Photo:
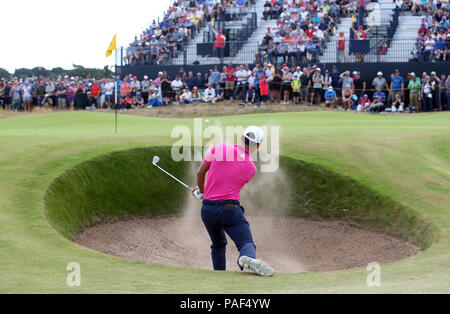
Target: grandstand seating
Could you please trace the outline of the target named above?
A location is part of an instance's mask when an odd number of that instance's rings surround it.
[[[283,38],[290,26],[300,31],[300,37],[294,39],[301,43],[294,48],[291,44],[287,51],[291,63],[313,62],[330,63],[355,61],[356,44],[363,44],[352,40],[355,34],[353,30],[362,25],[367,35],[367,52],[361,54],[360,62],[408,62],[412,57],[424,61],[434,60],[435,52],[423,58],[424,40],[416,40],[423,16],[412,16],[410,1],[402,0],[362,0],[320,1],[308,2],[300,0],[198,0],[178,1],[173,4],[159,24],[163,35],[179,29],[183,30],[181,38],[175,31],[174,39],[168,35],[159,41],[159,58],[153,51],[152,35],[158,36],[159,31],[155,23],[130,45],[126,54],[126,62],[135,63],[158,63],[170,65],[211,64],[217,63],[218,59],[214,47],[215,36],[212,28],[223,30],[227,39],[224,63],[253,63],[257,61],[278,62],[286,60],[276,46],[272,46],[268,41],[267,32],[275,39],[278,30]],[[338,56],[337,45],[339,32],[343,32],[346,40],[345,51]],[[441,27],[446,35],[449,25],[447,4],[443,4],[444,22]],[[323,19],[324,13],[328,13],[327,32],[321,32],[320,20]],[[427,9],[432,12],[427,23],[431,23],[432,17],[437,9],[432,5]],[[437,42],[436,26],[430,26],[432,32]],[[315,35],[310,37],[311,25]],[[313,53],[307,54],[309,47]],[[187,3],[187,9],[181,9]],[[167,40],[167,45],[162,44]]]

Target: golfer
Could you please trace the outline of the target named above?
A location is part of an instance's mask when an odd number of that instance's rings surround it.
[[[267,263],[256,259],[256,247],[254,243],[249,224],[244,215],[244,209],[240,204],[240,190],[255,176],[257,170],[251,157],[251,153],[255,152],[263,141],[264,133],[260,128],[253,126],[246,129],[242,138],[242,145],[233,146],[224,144],[216,145],[205,157],[197,174],[198,187],[193,190],[193,195],[198,190],[205,195],[201,211],[202,219],[212,241],[211,253],[214,271],[226,271],[226,249],[227,241],[225,231],[233,241],[240,253],[238,264],[241,270],[246,268],[262,276],[273,276],[273,270]],[[207,172],[208,176],[206,181]]]

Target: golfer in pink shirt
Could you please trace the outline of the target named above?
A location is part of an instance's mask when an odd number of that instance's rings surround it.
[[[201,212],[202,219],[212,241],[211,253],[214,270],[226,271],[226,249],[227,241],[225,231],[233,241],[240,253],[238,264],[241,270],[247,268],[262,276],[273,276],[273,270],[267,263],[256,259],[256,247],[254,243],[249,224],[244,215],[244,209],[240,204],[240,190],[255,176],[257,170],[250,155],[259,148],[264,138],[264,133],[260,128],[252,126],[246,129],[242,138],[242,145],[233,146],[224,144],[216,145],[205,157],[197,174],[198,187],[194,189],[193,194],[198,190],[205,195]]]

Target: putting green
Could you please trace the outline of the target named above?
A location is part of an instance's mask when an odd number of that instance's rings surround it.
[[[366,278],[369,273],[365,268],[326,273],[313,273],[260,278],[247,274],[213,272],[140,263],[106,255],[78,246],[61,235],[67,227],[62,227],[57,231],[49,224],[48,217],[57,230],[55,218],[45,207],[47,189],[55,179],[81,163],[112,152],[148,146],[170,146],[175,140],[170,138],[172,127],[179,125],[194,126],[191,119],[158,119],[121,115],[119,119],[119,136],[113,135],[114,115],[86,112],[78,112],[20,117],[0,120],[0,161],[2,165],[0,172],[0,292],[63,292],[67,293],[98,292],[182,292],[190,293],[221,292],[247,293],[348,292],[450,292],[450,243],[449,239],[450,205],[450,113],[380,116],[325,112],[254,115],[216,118],[223,125],[280,125],[282,132],[282,152],[285,156],[320,166],[352,182],[361,189],[350,187],[343,202],[363,201],[360,191],[373,192],[372,201],[378,200],[383,205],[379,213],[386,225],[405,227],[400,235],[409,237],[427,250],[419,255],[381,267],[381,287],[367,287]],[[68,287],[66,264],[77,261],[81,267],[81,287]],[[320,216],[326,216],[332,208],[318,202],[314,207],[325,211]],[[135,197],[136,210],[142,207],[145,198]],[[404,214],[388,216],[391,209]],[[114,197],[120,198],[116,191],[111,191]],[[374,208],[372,212],[375,218],[378,212]],[[180,201],[175,198],[166,200],[172,202]],[[118,202],[112,197],[107,202]],[[126,171],[119,176],[127,177]],[[368,218],[361,213],[360,219]],[[132,196],[124,195],[125,200]]]

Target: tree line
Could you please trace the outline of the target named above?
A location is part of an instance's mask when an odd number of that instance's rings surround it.
[[[36,67],[31,69],[23,68],[19,68],[14,71],[14,73],[10,73],[5,69],[0,67],[0,78],[4,78],[8,79],[12,77],[16,77],[20,79],[26,79],[26,78],[43,76],[44,77],[55,77],[69,75],[67,76],[80,77],[90,77],[102,79],[103,78],[111,78],[114,74],[107,65],[103,69],[97,68],[86,68],[80,65],[73,64],[73,69],[69,70],[64,69],[60,67],[57,67],[50,70],[43,67]]]

